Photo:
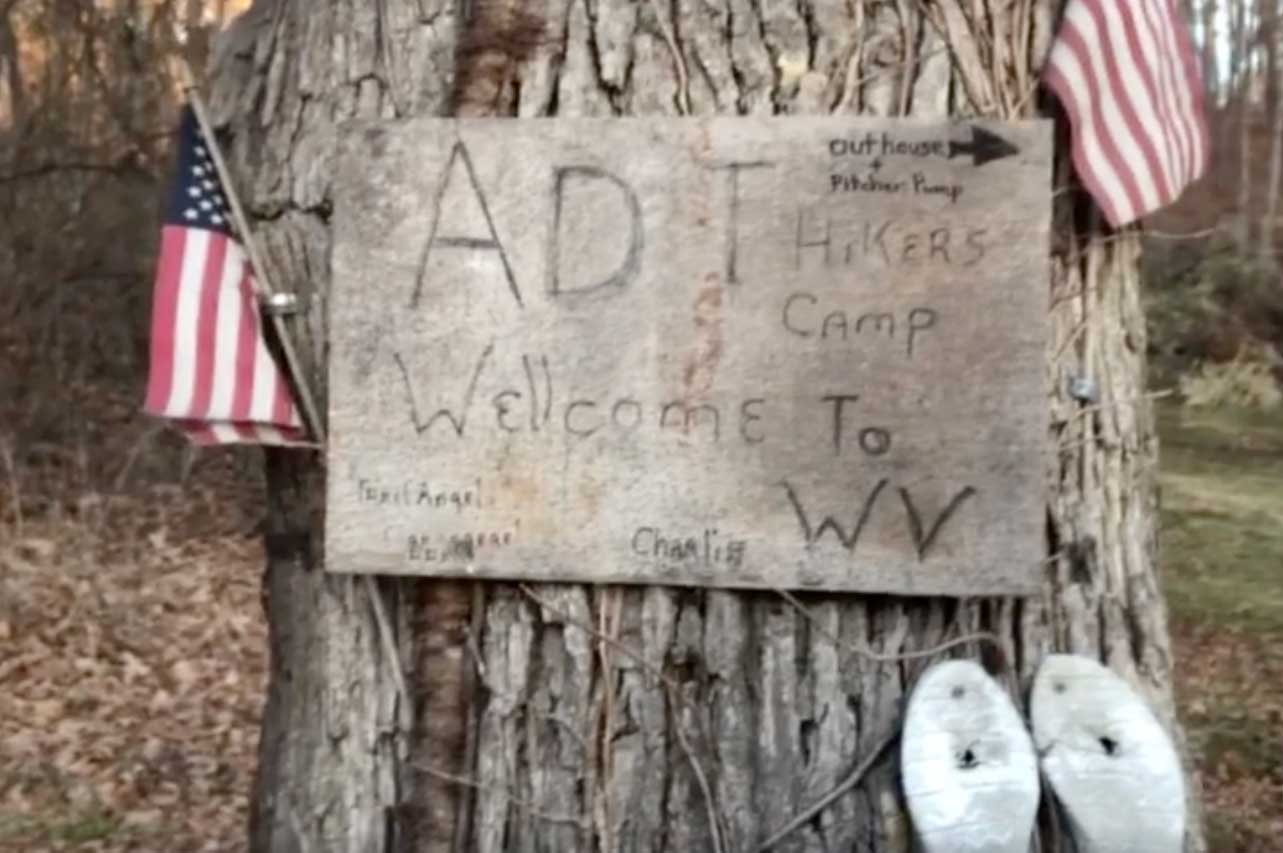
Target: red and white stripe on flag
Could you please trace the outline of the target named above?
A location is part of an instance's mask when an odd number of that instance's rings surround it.
[[[1172,0],[1069,0],[1043,72],[1044,79],[1065,107],[1071,123],[1073,163],[1080,178],[1112,225],[1119,228],[1170,203],[1205,172],[1209,157],[1209,141],[1199,63],[1188,29]]]
[[[171,189],[163,228],[153,300],[149,376],[145,412],[171,420],[198,444],[247,443],[291,445],[305,443],[306,435],[288,383],[266,345],[251,265],[235,232],[209,144],[202,136],[193,109],[186,107],[180,125],[177,175]]]
[[[162,244],[154,295],[151,340],[151,362],[145,412],[170,419],[197,444],[248,443],[301,444],[306,436],[286,380],[266,346],[250,266],[242,247],[231,237],[217,231],[166,224],[162,233]]]

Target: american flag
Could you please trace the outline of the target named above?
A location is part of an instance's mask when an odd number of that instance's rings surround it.
[[[1209,159],[1209,143],[1198,58],[1186,25],[1172,0],[1069,0],[1042,75],[1067,110],[1072,128],[1072,155],[1076,172],[1113,227],[1123,226],[1174,201],[1188,185],[1203,175]]]
[[[304,443],[305,432],[288,383],[265,344],[253,271],[231,221],[225,192],[191,106],[185,107],[180,125],[178,168],[165,215],[153,297],[149,378],[144,412],[170,420],[197,444],[250,443],[286,445]]]

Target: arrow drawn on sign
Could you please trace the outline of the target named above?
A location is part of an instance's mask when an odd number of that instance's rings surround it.
[[[992,161],[1016,154],[1020,151],[1015,145],[994,133],[976,125],[971,125],[972,138],[970,142],[950,141],[948,158],[952,158],[959,155],[972,155],[973,164],[978,167]]]

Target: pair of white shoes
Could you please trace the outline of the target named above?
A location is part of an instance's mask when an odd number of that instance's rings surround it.
[[[951,660],[926,670],[911,694],[901,739],[901,770],[905,799],[925,853],[1028,853],[1040,798],[1040,769],[1067,821],[1078,853],[1181,853],[1184,840],[1186,804],[1181,764],[1171,740],[1147,704],[1118,676],[1091,658],[1053,654],[1041,663],[1030,695],[1031,736],[1007,692],[973,661]]]

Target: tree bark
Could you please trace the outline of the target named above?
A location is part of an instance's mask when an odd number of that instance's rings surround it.
[[[1255,72],[1253,68],[1257,42],[1255,37],[1252,4],[1245,2],[1238,5],[1237,13],[1232,18],[1234,29],[1232,54],[1231,67],[1237,76],[1237,84],[1234,88],[1238,97],[1238,138],[1239,178],[1236,208],[1236,243],[1242,254],[1247,255],[1251,248],[1252,154],[1251,145],[1253,122]]]
[[[4,93],[8,95],[0,105],[7,101],[8,120],[11,128],[20,128],[24,125],[27,113],[25,84],[22,71],[21,56],[12,21],[12,15],[18,0],[9,0],[0,3],[0,68],[4,74]]]
[[[1218,39],[1216,22],[1218,5],[1217,0],[1201,0],[1201,25],[1200,29],[1203,67],[1207,104],[1213,108],[1220,107],[1220,72],[1218,60]]]
[[[1099,657],[1140,687],[1180,737],[1173,710],[1166,611],[1155,566],[1155,441],[1144,379],[1145,328],[1139,298],[1136,233],[1104,234],[1082,192],[1060,193],[1050,282],[1054,333],[1048,342],[1047,557],[1045,591],[1034,599],[903,599],[884,596],[806,595],[809,620],[778,595],[682,589],[490,584],[476,609],[471,589],[426,580],[382,579],[377,587],[398,651],[393,661],[362,581],[321,570],[322,460],[295,452],[270,452],[265,604],[270,621],[272,664],[251,830],[251,849],[265,851],[748,851],[829,791],[899,724],[902,702],[925,661],[877,663],[853,648],[889,654],[931,646],[960,632],[991,630],[1002,638],[1001,650],[963,649],[987,660],[1019,699],[1044,653],[1067,649]],[[1054,4],[732,0],[716,5],[692,0],[548,0],[511,5],[488,0],[468,11],[449,0],[262,0],[215,45],[213,110],[278,287],[304,294],[312,308],[296,329],[320,383],[327,295],[332,141],[342,119],[491,112],[521,116],[705,113],[788,114],[828,111],[884,115],[1017,117],[1035,115],[1037,72],[1051,33]],[[864,781],[774,848],[789,851],[907,851],[911,834],[890,755]],[[1087,407],[1066,393],[1074,375],[1098,381],[1102,402]],[[399,671],[408,685],[409,709],[398,688]],[[1202,849],[1196,820],[1189,849]]]
[[[1263,264],[1276,265],[1275,240],[1279,224],[1278,220],[1280,185],[1283,180],[1283,103],[1280,96],[1283,91],[1283,65],[1279,56],[1280,43],[1283,33],[1280,27],[1280,12],[1278,0],[1268,0],[1268,24],[1263,33],[1267,55],[1266,69],[1267,81],[1265,106],[1271,134],[1268,177],[1265,187],[1266,197],[1258,244],[1258,257]]]
[[[1228,54],[1225,104],[1227,108],[1236,105],[1238,109],[1239,123],[1224,122],[1220,130],[1221,150],[1229,151],[1236,141],[1235,132],[1241,132],[1244,105],[1247,103],[1245,80],[1250,77],[1244,61],[1244,56],[1247,7],[1247,3],[1230,3],[1226,15],[1228,30],[1227,44]]]

